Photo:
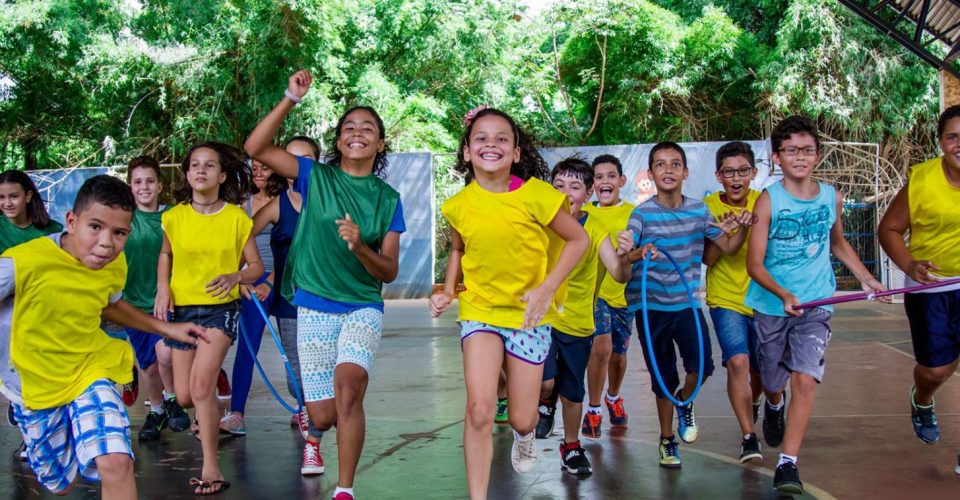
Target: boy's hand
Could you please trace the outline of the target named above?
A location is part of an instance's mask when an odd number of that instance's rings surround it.
[[[628,253],[628,257],[631,262],[637,262],[649,258],[655,258],[659,256],[656,246],[652,243],[648,243],[642,246],[644,247],[634,249]]]
[[[180,342],[197,346],[200,340],[206,343],[210,343],[210,341],[205,328],[192,323],[168,323],[165,333],[167,338]]]
[[[312,75],[306,70],[300,70],[289,77],[287,90],[294,95],[301,98],[307,93],[312,83]]]
[[[798,317],[802,315],[803,311],[802,309],[796,309],[796,306],[800,305],[801,303],[797,297],[792,294],[788,293],[782,300],[784,305],[783,309],[787,314],[791,316]]]
[[[869,294],[868,299],[871,300],[876,300],[880,302],[890,303],[892,298],[888,296],[875,299],[872,296],[874,293],[887,290],[885,286],[872,276],[871,275],[868,279],[861,281],[861,286],[863,290]]]
[[[734,219],[740,228],[748,228],[753,225],[755,217],[753,213],[746,210],[743,210],[735,215]]]
[[[168,317],[174,310],[174,304],[173,295],[169,288],[170,287],[159,287],[155,298],[154,311],[153,313],[154,317],[162,321],[166,321]]]
[[[555,292],[541,285],[525,293],[520,299],[523,302],[528,303],[524,313],[524,319],[522,329],[526,330],[540,325],[545,315],[554,296]]]
[[[429,301],[429,305],[432,318],[438,318],[441,314],[447,310],[452,302],[452,297],[442,292],[440,293],[436,293],[432,295]]]
[[[634,248],[634,232],[631,230],[627,230],[618,232],[617,244],[618,244],[616,252],[619,257],[627,254]]]
[[[206,292],[210,295],[218,299],[222,299],[228,297],[232,289],[240,283],[241,277],[239,272],[223,274],[216,277],[206,285]]]
[[[353,222],[348,212],[346,213],[344,219],[336,219],[335,221],[338,226],[338,234],[348,244],[348,248],[352,253],[360,242],[360,230],[357,224]]]
[[[921,261],[913,261],[912,263],[906,271],[909,277],[918,283],[923,284],[933,283],[941,280],[930,271],[937,271],[941,269],[931,261],[923,260]]]
[[[742,227],[748,227],[752,224],[753,214],[744,210],[738,214],[732,211],[726,213],[721,217],[719,222],[710,221],[708,224],[721,230],[724,234],[729,235],[734,233]]]

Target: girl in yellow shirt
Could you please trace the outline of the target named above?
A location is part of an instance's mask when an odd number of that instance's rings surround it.
[[[198,346],[165,340],[172,349],[176,398],[183,407],[195,406],[203,452],[202,477],[189,480],[197,496],[217,493],[229,487],[220,470],[217,457],[220,414],[215,390],[217,378],[227,351],[237,336],[237,323],[239,312],[239,284],[252,284],[263,274],[263,267],[254,239],[251,235],[252,221],[239,206],[250,193],[250,171],[239,151],[225,144],[209,142],[196,145],[189,151],[180,167],[187,182],[174,193],[178,204],[162,215],[164,238],[158,265],[158,283],[154,311],[156,317],[166,319],[171,312],[175,321],[191,321],[207,328],[211,343]],[[248,264],[240,271],[241,260]]]
[[[462,272],[466,291],[460,295],[459,314],[467,396],[464,436],[464,453],[471,498],[486,498],[492,454],[492,431],[498,380],[505,356],[510,423],[515,437],[511,455],[513,468],[522,473],[532,469],[536,459],[534,429],[538,420],[537,403],[544,362],[550,345],[550,321],[555,312],[554,297],[589,245],[588,236],[567,209],[565,196],[537,177],[546,178],[549,172],[531,137],[523,133],[506,113],[483,106],[467,113],[455,169],[466,175],[467,186],[443,205],[442,212],[451,225],[451,247],[444,290],[430,298],[431,313],[436,317],[449,307]],[[565,241],[559,255],[549,251]]]

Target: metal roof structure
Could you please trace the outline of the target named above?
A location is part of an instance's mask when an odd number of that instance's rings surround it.
[[[862,18],[934,67],[948,72],[960,79],[960,70],[953,64],[960,55],[960,0],[838,0],[841,4],[849,8]],[[937,54],[942,51],[931,51],[931,44],[941,43],[948,47],[947,55],[942,57]]]

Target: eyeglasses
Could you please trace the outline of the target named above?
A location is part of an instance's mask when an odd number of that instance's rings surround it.
[[[751,175],[754,169],[753,167],[743,167],[736,169],[723,169],[718,172],[723,178],[733,178],[735,174],[740,177],[743,178],[747,177]]]
[[[796,156],[802,152],[806,156],[812,156],[818,153],[817,148],[813,146],[803,147],[805,148],[800,148],[793,146],[789,146],[780,149],[779,151],[785,156]]]
[[[667,163],[666,161],[658,161],[653,165],[653,169],[657,172],[662,172],[668,170],[675,170],[680,171],[684,169],[685,167],[683,163],[679,161],[675,161],[671,163]]]

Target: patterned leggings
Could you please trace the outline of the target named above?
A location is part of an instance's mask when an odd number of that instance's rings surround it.
[[[373,308],[365,308],[346,313],[327,313],[300,307],[298,311],[297,324],[298,337],[297,341],[305,401],[318,401],[334,398],[334,371],[337,365],[344,363],[351,363],[361,366],[369,373],[382,335],[382,312]]]

